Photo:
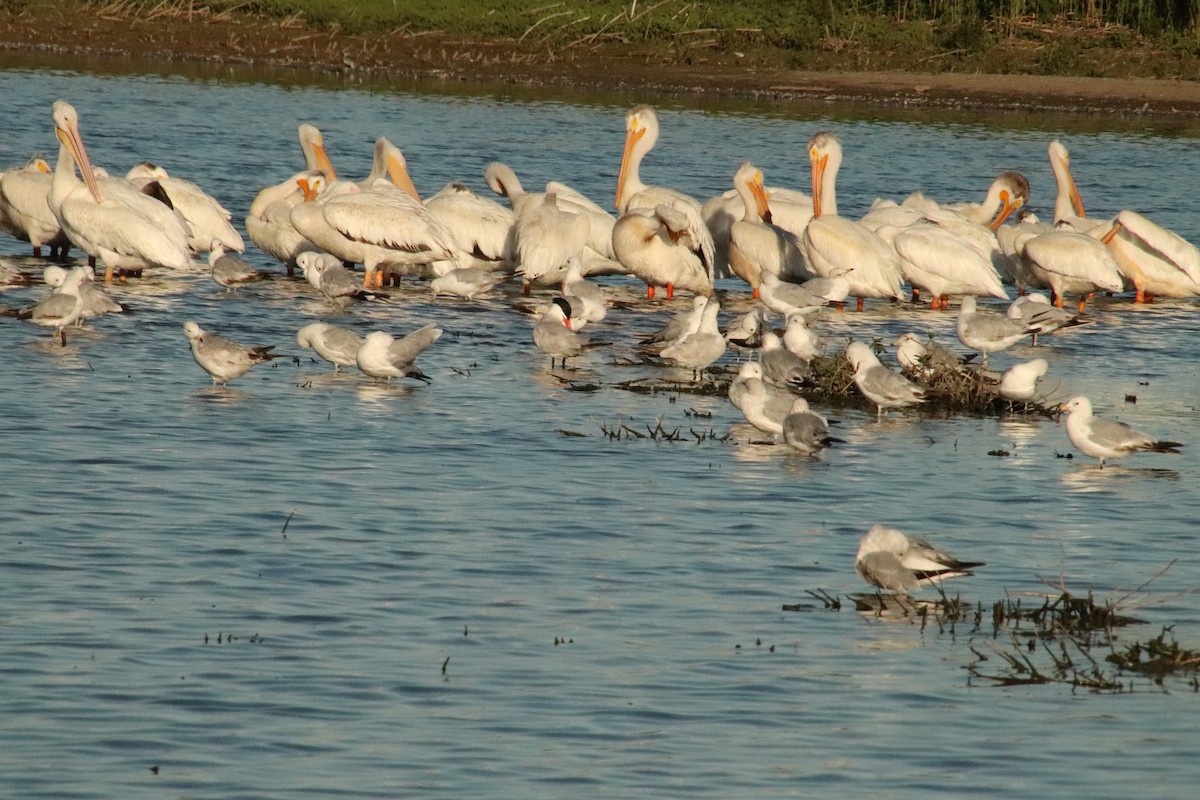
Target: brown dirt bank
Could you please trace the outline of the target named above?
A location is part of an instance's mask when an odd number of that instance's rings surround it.
[[[106,16],[99,10],[78,14],[67,7],[0,9],[0,52],[99,58],[131,64],[168,61],[255,65],[320,71],[377,73],[402,78],[438,78],[480,83],[646,90],[677,93],[827,99],[905,106],[1073,111],[1168,116],[1200,116],[1200,82],[1142,78],[1127,79],[943,73],[811,71],[784,69],[790,54],[767,51],[733,54],[714,52],[680,59],[634,47],[617,45],[552,51],[513,41],[471,41],[434,32],[395,31],[364,37],[247,15],[146,14],[139,18]]]

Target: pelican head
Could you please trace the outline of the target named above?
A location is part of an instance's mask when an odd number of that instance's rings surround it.
[[[832,132],[822,131],[811,136],[807,147],[812,170],[813,217],[818,218],[822,213],[837,214],[836,199],[833,189],[836,173],[842,159],[842,149],[839,141]]]
[[[989,200],[992,193],[996,193],[1000,207],[996,217],[989,226],[995,232],[1012,213],[1023,206],[1028,200],[1030,189],[1028,181],[1021,173],[1013,171],[1007,171],[998,176],[989,189]]]
[[[79,128],[77,112],[71,104],[62,100],[58,100],[53,103],[52,112],[57,137],[77,166],[84,181],[97,203],[102,199],[95,174],[83,144]],[[60,149],[60,161],[62,156]]]
[[[298,135],[301,148],[305,158],[306,168],[311,171],[318,170],[324,172],[332,180],[336,179],[336,173],[329,159],[324,145],[322,133],[313,125],[306,123],[301,123],[298,128]]]
[[[625,116],[626,136],[614,207],[621,211],[627,200],[627,195],[635,194],[641,187],[638,172],[641,159],[655,146],[659,133],[659,125],[656,114],[650,106],[638,105],[629,110]],[[630,187],[627,194],[626,186]]]
[[[763,173],[752,163],[747,161],[742,164],[734,175],[734,184],[746,207],[746,214],[745,219],[750,219],[752,210],[755,217],[769,224],[771,223],[771,214],[769,206],[769,196],[764,187],[763,180]]]
[[[1052,169],[1059,187],[1060,194],[1065,190],[1070,201],[1070,206],[1077,217],[1085,217],[1084,205],[1073,178],[1069,165],[1069,154],[1065,146],[1059,140],[1053,140],[1048,147],[1048,154]],[[1059,216],[1059,210],[1056,203],[1056,216]]]

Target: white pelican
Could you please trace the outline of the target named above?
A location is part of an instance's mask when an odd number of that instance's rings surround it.
[[[689,232],[691,224],[685,215],[666,205],[660,205],[652,209],[633,208],[619,218],[613,230],[613,248],[618,260],[630,274],[647,283],[647,296],[653,299],[656,286],[665,286],[668,299],[672,299],[677,288],[698,294],[711,295],[713,291],[711,274],[690,246]]]
[[[972,575],[970,570],[986,565],[982,562],[963,562],[935,548],[922,539],[907,536],[898,530],[875,524],[862,538],[855,560],[855,570],[868,583],[901,596],[944,579]]]
[[[426,200],[425,205],[431,216],[441,222],[449,232],[459,251],[470,256],[476,267],[511,270],[517,261],[516,236],[516,213],[490,198],[481,197],[464,184],[454,182],[446,185],[436,194]]]
[[[356,363],[363,373],[375,379],[385,379],[389,384],[393,377],[410,377],[427,383],[431,380],[414,365],[416,358],[435,343],[444,332],[433,323],[428,323],[397,340],[385,331],[374,331],[366,336],[356,355]]]
[[[754,297],[758,297],[762,271],[768,271],[781,278],[797,278],[810,277],[805,269],[797,235],[773,225],[773,213],[763,181],[762,171],[750,162],[744,162],[734,174],[734,185],[744,207],[742,217],[730,225],[727,257],[729,270],[752,287]]]
[[[912,194],[901,203],[901,207],[914,208],[921,210],[941,210],[953,212],[976,224],[989,227],[994,233],[1009,216],[1027,202],[1030,190],[1028,181],[1020,172],[1006,171],[993,180],[982,203],[965,202],[940,204],[927,198],[920,192]]]
[[[891,247],[867,227],[859,222],[838,216],[836,196],[836,177],[843,158],[841,144],[831,132],[819,132],[810,138],[808,148],[812,174],[814,217],[805,230],[801,243],[809,271],[821,276],[829,276],[845,270],[851,286],[849,293],[857,298],[857,308],[862,311],[864,297],[887,297],[902,299],[899,258]]]
[[[60,148],[49,198],[50,205],[68,237],[74,244],[105,264],[105,281],[111,281],[115,269],[139,270],[149,265],[186,271],[191,266],[187,231],[176,213],[161,202],[139,192],[127,181],[119,179],[98,179],[87,155],[79,130],[77,111],[68,103],[59,99],[53,105],[53,117]],[[74,176],[77,165],[83,181]]]
[[[1057,186],[1054,221],[1100,239],[1106,244],[1126,281],[1135,289],[1135,302],[1151,302],[1155,296],[1192,297],[1200,294],[1200,250],[1173,232],[1160,226],[1132,209],[1121,210],[1114,219],[1097,221],[1085,218],[1083,205],[1069,167],[1069,156],[1065,147],[1057,140],[1050,143],[1048,151]]]
[[[568,259],[580,257],[588,239],[589,225],[585,215],[559,208],[557,192],[546,193],[543,203],[525,205],[516,220],[517,240],[516,244],[524,290],[527,295],[533,283],[560,283],[563,277]]]
[[[925,222],[906,227],[894,232],[890,237],[893,247],[901,259],[901,271],[914,290],[921,289],[931,293],[931,306],[933,310],[948,309],[948,295],[986,295],[1008,299],[1001,277],[989,256],[954,232],[935,224]]]
[[[612,248],[612,229],[616,219],[588,197],[566,184],[556,181],[548,181],[543,192],[526,192],[514,171],[507,165],[500,162],[491,162],[485,168],[484,179],[492,190],[508,199],[513,211],[519,216],[544,202],[547,194],[552,193],[556,195],[556,202],[561,209],[585,216],[588,222],[587,247],[591,249],[597,257],[609,260],[615,259]]]
[[[0,178],[0,218],[5,221],[4,227],[16,238],[31,243],[34,257],[41,257],[41,247],[49,247],[51,256],[59,255],[64,256],[71,245],[48,203],[52,182],[52,172],[46,160],[39,157],[32,159],[22,167],[5,171]]]
[[[1073,398],[1059,406],[1059,410],[1068,413],[1066,424],[1068,437],[1074,446],[1084,454],[1099,459],[1101,469],[1107,459],[1117,459],[1136,452],[1160,452],[1177,453],[1182,444],[1177,442],[1161,441],[1147,434],[1133,429],[1125,423],[1094,416],[1090,399],[1081,395]]]
[[[852,341],[847,345],[845,353],[848,361],[855,370],[854,382],[864,396],[877,406],[877,415],[882,416],[887,408],[900,408],[921,403],[925,398],[924,390],[901,375],[892,371],[882,364],[871,348],[862,342]]]
[[[747,218],[747,208],[736,186],[705,201],[702,207],[702,216],[714,240],[716,259],[714,267],[717,277],[729,277],[728,257],[731,231],[736,222]],[[770,208],[772,225],[797,236],[801,235],[813,215],[812,201],[809,195],[800,191],[784,187],[763,187]]]
[[[256,365],[277,358],[287,357],[285,355],[272,353],[273,346],[246,346],[204,330],[195,321],[187,321],[183,327],[185,335],[189,341],[194,359],[212,378],[213,384],[224,386],[231,380],[243,375]]]
[[[215,199],[194,183],[170,176],[165,169],[150,162],[141,162],[130,169],[126,174],[126,179],[142,189],[152,182],[156,182],[168,198],[172,207],[183,217],[191,232],[189,244],[194,252],[204,252],[210,249],[212,242],[217,241],[227,250],[242,252],[246,248],[243,239],[230,222],[232,214]]]
[[[716,255],[712,235],[704,221],[701,204],[694,198],[677,190],[658,186],[648,186],[641,181],[639,171],[641,161],[657,142],[659,134],[659,124],[654,109],[645,105],[638,105],[625,114],[626,136],[614,205],[621,215],[635,209],[652,209],[666,205],[687,219],[685,228],[691,248],[699,252],[710,283],[713,281]]]
[[[338,181],[328,187],[323,176],[318,175],[310,181],[302,179],[301,184],[305,191],[305,201],[291,210],[291,220],[297,231],[324,250],[344,261],[364,264],[363,286],[381,285],[384,269],[422,267],[433,262],[454,260],[457,252],[451,236],[444,226],[430,215],[424,205],[396,186],[380,179],[369,190],[349,181]]]
[[[245,228],[251,240],[265,253],[287,265],[288,275],[292,274],[296,257],[302,252],[320,249],[296,231],[290,221],[290,210],[304,200],[304,195],[297,182],[302,178],[312,179],[317,172],[322,172],[331,180],[336,179],[336,172],[329,160],[321,132],[311,124],[303,123],[298,126],[298,137],[305,164],[304,170],[296,173],[281,183],[261,189],[252,202],[245,220]]]
[[[297,333],[297,344],[302,348],[311,348],[323,359],[333,364],[335,373],[339,372],[341,367],[357,366],[357,354],[363,343],[363,337],[350,329],[324,322],[316,322],[303,326]]]
[[[1007,281],[1015,285],[1020,296],[1030,284],[1036,284],[1037,278],[1030,273],[1023,260],[1022,255],[1025,243],[1035,236],[1054,230],[1054,226],[1040,221],[1032,211],[1025,209],[1018,213],[1018,224],[1005,224],[996,230],[997,241],[1004,259],[997,262]]]
[[[1056,230],[1027,239],[1021,250],[1023,264],[1033,280],[1051,290],[1051,303],[1057,307],[1062,308],[1065,294],[1079,295],[1078,310],[1082,314],[1088,296],[1097,291],[1120,292],[1124,287],[1124,278],[1119,266],[1103,242],[1087,234],[1063,229]]]

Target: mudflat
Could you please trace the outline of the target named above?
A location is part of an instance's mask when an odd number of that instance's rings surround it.
[[[1200,116],[1200,82],[1166,79],[905,72],[809,71],[786,68],[792,57],[777,51],[733,52],[708,51],[682,57],[615,43],[554,49],[515,40],[473,40],[440,32],[390,31],[363,36],[309,26],[295,18],[283,20],[248,14],[148,14],[138,17],[74,12],[67,6],[0,10],[0,52],[98,58],[129,63],[173,61],[255,65],[320,71],[379,73],[401,78],[434,78],[491,84],[602,88],[770,98],[811,98],[871,102],[885,105],[1070,111],[1163,116]]]

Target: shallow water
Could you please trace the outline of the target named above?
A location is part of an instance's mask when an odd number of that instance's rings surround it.
[[[1125,642],[1152,638],[1167,624],[1185,647],[1200,643],[1196,586],[1198,327],[1194,301],[1132,308],[1126,296],[1095,301],[1096,325],[992,357],[999,366],[1042,355],[1055,397],[1086,393],[1103,413],[1187,445],[1179,456],[1142,455],[1103,470],[1072,452],[1063,426],[1050,419],[941,418],[829,408],[846,443],[813,460],[765,443],[723,398],[623,392],[613,384],[664,371],[613,363],[686,299],[619,309],[586,333],[614,342],[561,371],[535,350],[514,289],[475,303],[432,301],[415,282],[392,302],[335,313],[297,282],[282,279],[229,294],[201,274],[144,278],[112,289],[132,313],[92,323],[61,348],[45,331],[15,319],[0,320],[0,382],[6,387],[0,686],[0,768],[6,792],[22,797],[452,797],[1008,796],[1063,797],[1190,796],[1196,783],[1194,696],[1185,682],[1134,681],[1135,694],[1092,694],[1063,685],[999,688],[967,678],[973,650],[990,654],[991,628],[946,630],[822,609],[806,591],[862,592],[852,564],[860,534],[882,521],[988,565],[951,588],[972,604],[1054,591],[1047,583],[1115,599],[1147,583]],[[9,70],[0,74],[7,109],[0,164],[56,151],[48,107],[59,96],[75,103],[93,162],[118,173],[147,158],[199,183],[242,218],[256,190],[297,170],[296,124],[317,123],[343,175],[365,175],[376,135],[400,144],[423,194],[460,179],[481,191],[484,164],[503,159],[531,186],[562,178],[606,205],[615,186],[625,106],[614,103]],[[1047,213],[1053,191],[1044,147],[1062,135],[1092,213],[1135,207],[1194,242],[1200,240],[1200,150],[1188,136],[898,118],[747,107],[695,109],[674,102],[662,109],[663,137],[642,176],[705,196],[725,190],[739,161],[752,157],[772,183],[805,185],[804,142],[819,128],[833,129],[847,146],[838,192],[842,213],[861,214],[875,195],[976,198],[999,170],[1019,168],[1032,180],[1035,210]],[[418,363],[433,381],[381,387],[355,373],[334,376],[293,343],[296,329],[316,319],[401,333],[435,320],[447,333]],[[180,327],[185,319],[290,354],[218,390],[192,360]],[[831,343],[929,332],[955,347],[952,316],[877,304],[863,314],[827,315],[819,325]],[[660,422],[682,441],[604,436],[622,422],[640,432]],[[0,254],[32,274],[44,265],[7,239]],[[5,308],[31,303],[42,289],[6,291]],[[638,286],[608,278],[612,292],[633,302]],[[730,306],[746,308],[743,289],[729,281]],[[246,258],[272,267],[252,245]]]

